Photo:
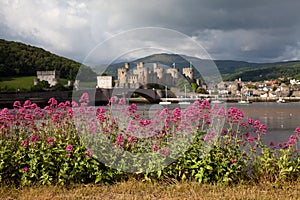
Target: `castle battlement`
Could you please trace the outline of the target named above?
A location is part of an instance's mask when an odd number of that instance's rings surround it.
[[[129,63],[125,63],[124,67],[118,69],[118,80],[117,87],[122,87],[137,88],[142,85],[144,85],[150,83],[156,83],[158,84],[171,86],[175,85],[179,78],[180,74],[179,75],[179,70],[176,68],[172,68],[164,69],[163,67],[159,67],[157,63],[153,63],[153,70],[151,70],[147,67],[145,66],[143,62],[140,62],[136,64],[136,69],[135,69],[131,71]],[[183,75],[189,79],[194,81],[194,73],[192,68],[183,68]]]

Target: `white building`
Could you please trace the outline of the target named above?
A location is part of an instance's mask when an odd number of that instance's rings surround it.
[[[59,71],[37,71],[37,77],[34,81],[34,85],[36,85],[39,83],[37,82],[43,81],[47,81],[49,83],[50,87],[57,85],[59,83],[60,73]]]
[[[112,76],[97,76],[97,86],[95,87],[100,88],[104,88],[109,89],[113,88],[113,81],[114,81]]]

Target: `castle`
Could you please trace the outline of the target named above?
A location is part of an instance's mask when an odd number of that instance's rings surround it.
[[[181,75],[178,69],[174,67],[175,68],[168,68],[166,69],[162,67],[158,67],[158,63],[153,63],[153,70],[149,70],[149,68],[145,66],[143,62],[139,62],[138,64],[137,62],[137,68],[132,71],[130,71],[130,67],[129,63],[125,63],[124,67],[118,69],[118,82],[115,87],[124,88],[138,88],[141,86],[148,84],[156,84],[163,85],[171,87],[171,86],[175,86]],[[190,68],[183,68],[183,72],[182,73],[188,81],[194,81],[194,71],[192,67],[188,67]]]

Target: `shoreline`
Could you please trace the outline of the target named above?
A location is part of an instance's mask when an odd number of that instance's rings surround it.
[[[216,98],[203,97],[199,98],[167,98],[167,100],[173,103],[177,103],[181,101],[184,101],[193,102],[197,100],[201,101],[205,99],[208,99],[211,103],[211,101],[216,100],[222,101],[228,103],[237,103],[241,100],[240,97],[226,97]],[[278,97],[274,98],[256,97],[250,97],[247,99],[251,102],[277,102],[278,98],[279,99]],[[132,103],[149,103],[150,105],[150,102],[146,101],[148,100],[142,97],[141,97],[139,98],[130,98],[129,102]],[[286,103],[291,102],[300,102],[300,97],[284,97],[281,99],[285,100]],[[161,98],[162,102],[166,100],[165,98]]]
[[[0,108],[8,107],[8,108],[12,107],[14,102],[17,101],[23,102],[27,100],[42,106],[47,105],[49,98],[53,97],[60,102],[68,101],[72,101],[74,96],[76,100],[79,99],[80,95],[79,93],[72,90],[68,90],[66,91],[56,91],[38,92],[34,92],[18,93],[14,92],[8,93],[0,93]],[[204,95],[197,96],[193,96],[193,98],[167,98],[167,100],[173,103],[177,103],[181,101],[186,101],[193,102],[197,100],[201,101],[207,98],[210,102],[214,100],[218,100],[223,102],[232,103],[236,103],[242,99],[239,97],[224,97],[216,98],[212,96]],[[109,98],[109,94],[101,93],[97,94],[97,99],[91,99],[94,105],[104,105],[108,103]],[[249,102],[276,102],[280,97],[248,97]],[[129,98],[129,103],[139,103],[152,104],[146,98],[142,97],[136,98]],[[300,102],[300,97],[284,97],[282,98],[286,103],[291,102]],[[165,101],[165,98],[161,98],[160,101]]]

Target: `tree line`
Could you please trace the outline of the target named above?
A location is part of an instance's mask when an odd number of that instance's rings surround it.
[[[37,71],[55,70],[60,71],[61,78],[65,78],[71,80],[75,80],[80,68],[82,79],[90,79],[94,80],[97,74],[88,67],[84,66],[80,63],[51,53],[41,48],[36,47],[28,45],[19,42],[7,41],[0,38],[0,77],[6,77],[11,76],[15,77],[22,76],[35,76]]]

